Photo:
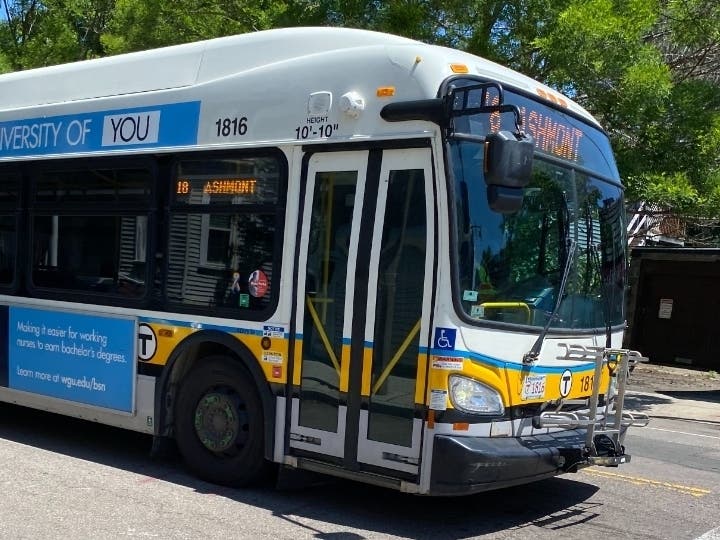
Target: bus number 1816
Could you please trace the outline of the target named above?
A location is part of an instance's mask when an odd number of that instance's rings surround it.
[[[248,129],[247,122],[247,117],[237,117],[229,118],[231,117],[218,118],[215,123],[216,129],[216,136],[220,137],[241,136],[246,134]]]

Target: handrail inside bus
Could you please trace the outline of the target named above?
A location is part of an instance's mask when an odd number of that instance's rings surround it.
[[[316,310],[312,303],[310,296],[306,296],[306,305],[323,344],[338,375],[340,375],[340,366],[331,344]]]
[[[376,394],[382,386],[392,370],[402,356],[406,351],[410,344],[419,332],[421,324],[421,320],[418,321],[408,334],[403,342],[398,349],[373,386],[371,394],[372,395]]]
[[[527,303],[523,302],[485,302],[480,305],[485,309],[502,309],[507,308],[520,310],[525,311],[526,315],[526,324],[529,324],[531,320],[531,311]]]

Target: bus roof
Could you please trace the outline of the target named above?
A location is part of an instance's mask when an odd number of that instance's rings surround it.
[[[278,29],[0,75],[0,159],[61,156],[131,150],[163,150],[231,145],[268,144],[401,136],[428,132],[427,124],[389,123],[381,121],[378,113],[387,102],[435,98],[442,81],[459,72],[479,76],[523,91],[551,105],[569,110],[597,126],[590,113],[554,90],[512,70],[470,54],[391,35],[356,29],[322,27]],[[391,92],[382,95],[381,88],[389,88]]]
[[[329,51],[357,49],[374,46],[417,42],[400,37],[359,30],[331,28],[294,28],[257,32],[101,58],[11,73],[0,76],[1,109],[6,110],[55,103],[177,88],[201,84],[276,63],[303,58]]]
[[[467,63],[471,72],[536,94],[540,90],[549,96],[560,97],[558,93],[530,78],[490,61],[458,51],[426,44],[399,36],[363,30],[331,27],[302,27],[271,30],[226,37],[144,51],[5,74],[0,76],[0,110],[10,110],[48,104],[177,88],[201,84],[278,63],[302,59],[333,52],[392,46],[408,46],[420,53],[441,49],[442,55]],[[593,119],[586,111],[566,98],[561,98],[576,112],[588,119]],[[441,72],[443,78],[450,74],[446,69]],[[350,76],[357,77],[357,73],[350,71]]]

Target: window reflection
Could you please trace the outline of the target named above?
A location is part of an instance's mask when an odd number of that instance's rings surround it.
[[[33,283],[36,287],[65,289],[121,295],[127,297],[142,297],[145,291],[144,261],[137,261],[135,248],[137,221],[135,217],[108,216],[66,216],[50,215],[33,217]]]
[[[0,170],[0,285],[10,285],[14,282],[16,261],[17,210],[19,199],[20,176],[11,168],[10,170]]]
[[[624,215],[620,188],[566,168],[536,159],[533,180],[526,190],[522,209],[517,214],[501,214],[491,211],[487,204],[485,183],[482,177],[482,155],[476,142],[453,142],[451,146],[455,186],[458,276],[461,304],[466,314],[475,319],[544,327],[555,308],[565,265],[573,245],[575,250],[566,288],[551,326],[575,329],[605,327],[606,316],[611,324],[620,324],[623,319],[623,297],[625,282],[625,258]]]
[[[151,208],[151,195],[155,175],[146,168],[133,167],[127,168],[90,167],[42,171],[33,178],[31,197],[32,202],[31,231],[32,283],[35,288],[69,290],[127,298],[142,298],[146,291],[147,222]]]
[[[173,179],[167,278],[166,293],[169,302],[193,308],[209,307],[226,309],[231,316],[241,316],[268,308],[278,289],[273,280],[273,261],[278,248],[277,233],[283,209],[279,204],[280,162],[274,157],[246,157],[241,158],[193,159],[179,161],[176,165]]]

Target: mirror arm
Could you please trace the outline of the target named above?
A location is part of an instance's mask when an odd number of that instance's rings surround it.
[[[380,117],[389,122],[396,122],[418,120],[423,120],[435,123],[443,127],[446,125],[448,117],[448,109],[447,100],[443,98],[435,98],[431,99],[415,100],[390,103],[381,108]]]

